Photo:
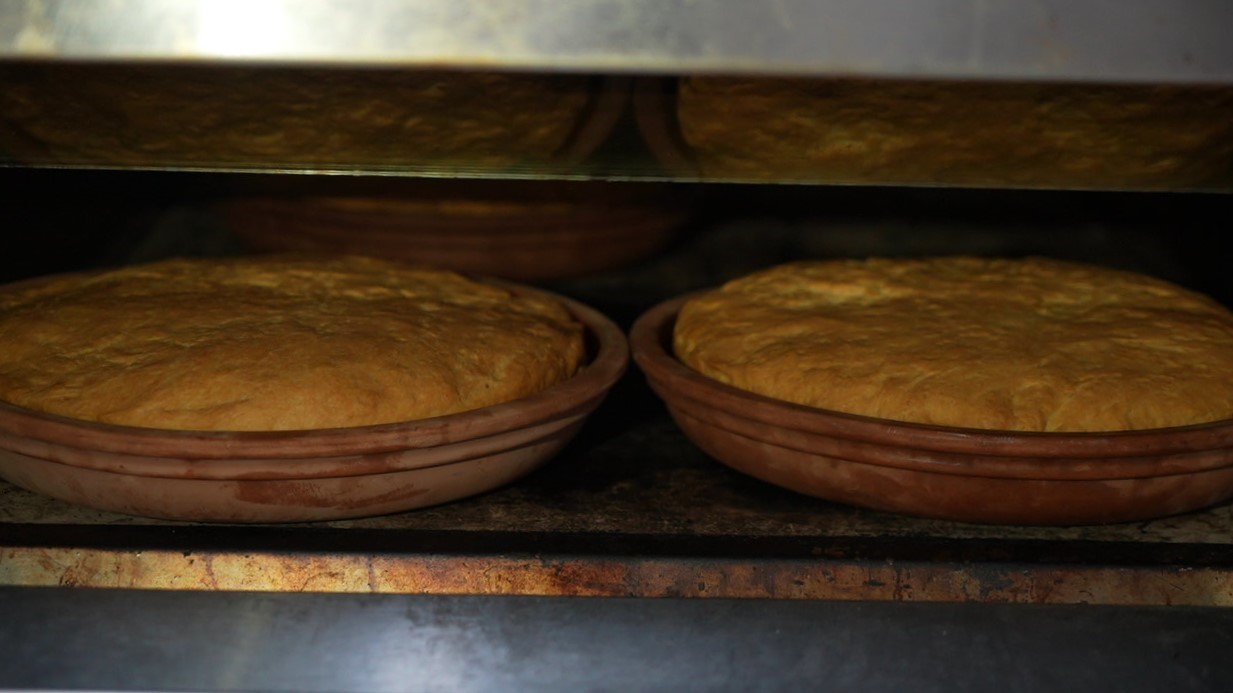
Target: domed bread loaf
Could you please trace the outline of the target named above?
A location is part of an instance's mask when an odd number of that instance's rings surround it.
[[[782,79],[698,76],[681,79],[677,101],[677,114],[682,139],[705,176],[742,180],[797,180],[860,183],[914,183],[991,186],[1154,189],[1169,188],[1227,189],[1233,181],[1233,89],[1196,85],[1116,85],[852,79]]]
[[[1233,313],[1211,299],[1160,280],[1123,271],[1043,259],[952,258],[815,261],[778,266],[734,281],[689,301],[680,313],[674,335],[676,356],[702,374],[745,390],[803,405],[900,421],[994,430],[1100,432],[1180,426],[1233,418]]]
[[[176,260],[54,280],[0,293],[0,399],[27,408],[78,419],[155,428],[202,430],[292,430],[358,426],[411,420],[475,409],[527,396],[573,376],[584,360],[583,328],[558,301],[536,295],[523,295],[447,272],[358,257],[331,259],[266,255],[260,258]]]
[[[18,162],[150,167],[213,167],[250,169],[341,170],[415,167],[433,170],[503,171],[557,161],[569,150],[592,105],[592,80],[586,75],[237,65],[63,63],[0,63],[0,154]]]

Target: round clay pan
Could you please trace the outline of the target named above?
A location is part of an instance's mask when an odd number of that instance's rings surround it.
[[[804,494],[848,504],[911,515],[981,523],[1058,525],[1107,523],[1151,519],[1200,509],[1233,498],[1233,420],[1178,428],[1105,433],[1039,433],[956,428],[904,423],[819,409],[772,399],[731,387],[694,371],[672,356],[671,341],[676,317],[687,295],[657,305],[635,321],[630,338],[634,358],[685,434],[707,454],[743,473]]]
[[[663,186],[548,182],[532,185],[525,182],[475,181],[447,186],[435,181],[418,181],[378,195],[325,196],[299,195],[237,198],[220,204],[221,216],[228,229],[249,248],[262,252],[313,252],[365,254],[520,281],[543,281],[585,275],[619,267],[654,253],[671,240],[689,217],[689,203]]]
[[[622,331],[604,315],[575,301],[555,295],[586,328],[590,353],[587,365],[575,376],[534,395],[485,408],[416,421],[361,427],[297,431],[249,432],[181,431],[111,425],[70,419],[0,403],[0,476],[18,486],[76,504],[127,514],[175,520],[241,523],[319,521],[393,513],[452,501],[503,486],[542,465],[566,445],[626,369],[629,351]],[[520,292],[536,291],[525,287],[513,287]]]

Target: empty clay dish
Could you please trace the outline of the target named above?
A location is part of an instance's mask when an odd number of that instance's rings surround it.
[[[563,181],[425,181],[401,182],[374,195],[354,194],[343,196],[288,195],[238,198],[220,204],[221,217],[229,230],[250,249],[266,252],[300,251],[371,255],[521,281],[539,281],[572,277],[612,269],[651,254],[668,243],[687,218],[689,206],[686,196],[665,186],[579,183]]]
[[[75,420],[0,403],[0,477],[27,489],[78,504],[121,513],[177,520],[232,522],[284,522],[330,520],[391,513],[447,502],[499,487],[542,465],[569,441],[627,367],[627,345],[621,330],[603,315],[573,300],[557,297],[587,329],[590,355],[587,365],[573,377],[534,395],[485,408],[415,421],[362,427],[278,432],[204,432],[128,427]]]
[[[834,501],[893,512],[960,521],[1015,524],[1091,524],[1150,519],[1199,509],[1233,497],[1233,420],[1168,429],[1107,433],[1033,433],[955,428],[904,423],[818,409],[775,400],[728,386],[688,368],[671,354],[672,331],[678,311],[688,296],[664,302],[643,314],[632,327],[631,342],[634,358],[685,434],[706,453],[737,470],[791,490]]]

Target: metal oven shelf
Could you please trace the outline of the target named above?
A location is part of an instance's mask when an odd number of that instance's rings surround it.
[[[1232,6],[1220,0],[1092,0],[1084,3],[969,0],[779,0],[755,3],[744,0],[574,0],[564,3],[553,0],[299,0],[192,0],[170,4],[156,0],[25,0],[0,6],[0,59],[242,61],[618,72],[681,73],[709,72],[906,77],[1233,83]]]

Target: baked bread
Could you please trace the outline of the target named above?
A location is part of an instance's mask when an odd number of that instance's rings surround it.
[[[676,322],[673,347],[681,361],[705,375],[741,389],[803,405],[899,421],[993,430],[1099,432],[1180,426],[1233,418],[1233,313],[1207,297],[1160,280],[1123,271],[1045,259],[944,258],[817,261],[788,264],[751,274],[686,302]]]
[[[583,329],[562,304],[544,296],[519,294],[444,271],[411,267],[376,259],[267,256],[259,258],[174,260],[49,281],[0,293],[0,399],[18,406],[84,420],[167,429],[214,430],[296,430],[369,425],[418,419],[479,408],[527,396],[573,376],[584,360]]]
[[[857,183],[932,183],[1011,186],[1169,188],[1223,188],[1233,184],[1233,89],[1203,86],[1143,86],[1074,84],[893,81],[861,79],[754,79],[705,76],[682,79],[677,94],[677,116],[682,138],[705,176],[741,179],[792,179]]]
[[[483,171],[554,161],[570,144],[592,106],[592,84],[588,76],[439,71],[214,65],[0,64],[0,155],[20,162],[144,166],[340,168],[394,166]]]

